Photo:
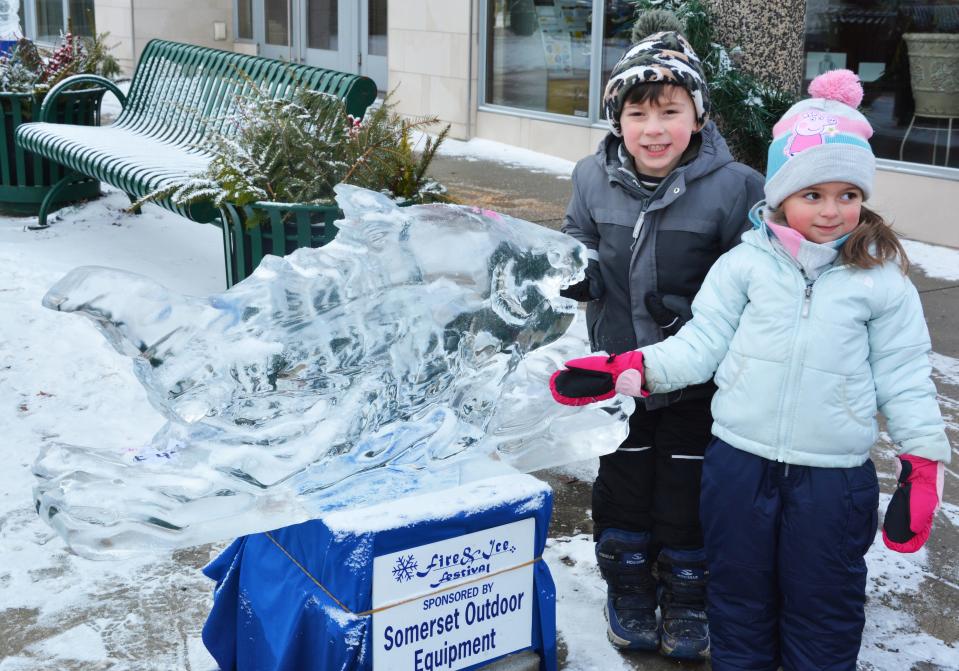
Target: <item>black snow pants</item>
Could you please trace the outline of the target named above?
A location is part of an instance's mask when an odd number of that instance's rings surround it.
[[[699,517],[700,485],[704,451],[711,438],[712,419],[709,398],[683,400],[657,410],[646,410],[640,401],[629,422],[629,434],[616,452],[601,457],[599,471],[592,493],[592,514],[596,541],[604,529],[613,528],[636,532],[651,532],[654,545],[681,550],[698,549],[704,545]]]

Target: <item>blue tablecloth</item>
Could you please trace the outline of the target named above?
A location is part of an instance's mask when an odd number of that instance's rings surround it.
[[[426,497],[414,497],[413,514],[403,513],[407,499],[392,502],[395,520],[387,511],[373,528],[363,522],[351,530],[348,514],[342,513],[269,532],[239,538],[203,570],[216,584],[213,607],[203,630],[203,642],[223,670],[336,670],[372,669],[372,590],[373,558],[529,518],[535,519],[534,555],[538,560],[544,551],[553,498],[548,487],[526,474],[489,480],[433,494],[435,505]],[[541,655],[541,671],[553,671],[557,668],[555,630],[555,586],[544,561],[533,561],[533,587],[532,648]],[[462,502],[460,510],[451,510],[451,502]]]

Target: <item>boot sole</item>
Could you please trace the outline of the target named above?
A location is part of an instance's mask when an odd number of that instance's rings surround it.
[[[689,661],[704,661],[710,658],[710,647],[707,641],[705,648],[700,649],[688,647],[684,649],[680,646],[676,645],[670,645],[666,639],[661,639],[659,650],[661,655],[668,658]]]

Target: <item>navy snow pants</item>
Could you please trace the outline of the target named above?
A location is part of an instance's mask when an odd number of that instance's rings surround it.
[[[864,556],[875,537],[878,521],[878,481],[872,460],[854,468],[824,468],[789,465],[761,458],[714,439],[705,452],[701,497],[701,515],[709,573],[707,588],[713,671],[794,671],[855,671],[863,631],[866,576]]]
[[[712,416],[710,412],[710,398],[680,401],[660,409],[647,411],[640,400],[629,422],[629,434],[617,451],[601,457],[598,475],[593,487],[592,514],[594,525],[594,539],[598,541],[603,529],[612,528],[633,532],[652,532],[655,547],[663,546],[678,550],[693,550],[703,547],[699,513],[701,471],[704,452],[711,439]]]

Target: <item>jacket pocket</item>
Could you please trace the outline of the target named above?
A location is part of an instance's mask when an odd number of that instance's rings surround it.
[[[850,567],[865,570],[864,556],[874,541],[878,526],[879,487],[874,465],[870,458],[861,466],[843,470],[847,483],[848,512],[845,531],[841,546],[844,559]]]
[[[714,377],[714,381],[717,387],[721,390],[727,390],[734,386],[741,378],[748,364],[748,359],[735,352],[730,350],[719,367]]]
[[[843,376],[841,383],[840,396],[840,401],[844,410],[850,419],[865,427],[872,427],[875,421],[875,416],[877,412],[877,405],[874,384],[870,374],[859,374],[855,375]]]

